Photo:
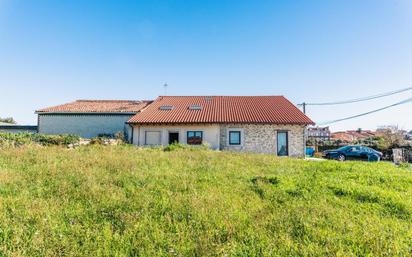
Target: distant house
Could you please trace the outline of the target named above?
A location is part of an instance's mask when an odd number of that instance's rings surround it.
[[[77,100],[77,101],[65,104],[38,110],[35,112],[38,116],[38,132],[42,134],[71,134],[78,135],[85,138],[91,138],[103,135],[108,136],[112,136],[119,132],[123,133],[127,129],[125,126],[127,121],[133,116],[139,112],[148,105],[152,101],[107,100]]]
[[[305,153],[305,129],[307,125],[314,125],[313,121],[304,114],[295,106],[283,96],[161,96],[143,110],[132,117],[128,123],[133,127],[132,134],[132,143],[136,145],[166,145],[176,142],[193,145],[207,144],[213,149],[265,153],[274,154],[280,156],[290,156],[303,157]]]
[[[331,133],[329,127],[309,127],[307,130],[308,139],[312,139],[316,141],[321,141],[330,140],[331,136]]]
[[[373,131],[369,130],[347,130],[349,131],[345,131],[335,132],[331,134],[331,138],[334,140],[341,140],[339,141],[350,143],[356,141],[361,140],[372,137],[377,135],[377,133]]]
[[[36,133],[37,131],[37,126],[34,126],[20,125],[8,123],[0,122],[0,133],[25,133],[23,132]]]

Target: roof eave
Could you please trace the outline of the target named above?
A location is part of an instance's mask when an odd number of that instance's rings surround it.
[[[169,125],[173,124],[175,125],[196,124],[250,124],[271,125],[299,125],[304,126],[313,125],[316,123],[302,122],[295,122],[291,123],[291,122],[287,123],[277,122],[253,122],[249,121],[235,122],[144,122],[128,121],[127,124],[134,125]]]

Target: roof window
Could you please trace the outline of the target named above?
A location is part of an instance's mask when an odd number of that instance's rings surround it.
[[[190,110],[202,110],[202,106],[200,105],[191,105],[187,108]]]
[[[170,105],[163,105],[158,108],[161,110],[172,110],[174,107]]]

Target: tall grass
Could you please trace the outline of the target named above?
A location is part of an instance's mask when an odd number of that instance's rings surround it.
[[[0,133],[0,148],[20,147],[26,145],[37,145],[44,146],[61,145],[59,146],[74,144],[79,142],[80,138],[75,135],[49,135],[34,133]]]
[[[323,256],[412,256],[412,174],[410,170],[398,168],[388,163],[327,162],[311,162],[281,158],[265,155],[243,154],[202,150],[174,149],[163,151],[159,149],[140,149],[129,146],[89,146],[76,149],[65,149],[57,147],[37,148],[28,147],[0,150],[0,256]]]

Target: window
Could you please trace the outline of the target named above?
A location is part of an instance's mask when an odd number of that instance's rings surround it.
[[[161,110],[171,110],[175,107],[168,105],[163,105],[158,108]]]
[[[280,156],[288,156],[288,132],[283,132],[281,131],[277,133],[277,155]]]
[[[161,135],[160,131],[146,131],[145,134],[145,144],[148,145],[160,145],[161,143]]]
[[[200,105],[191,105],[191,107],[190,105],[188,109],[191,110],[202,110],[202,106]]]
[[[229,131],[229,145],[240,145],[241,143],[241,132],[239,131]]]
[[[203,132],[201,131],[188,131],[187,134],[187,144],[194,145],[198,145],[202,144],[203,134]]]
[[[361,150],[362,149],[358,146],[355,146],[350,148],[350,152],[360,152]]]

